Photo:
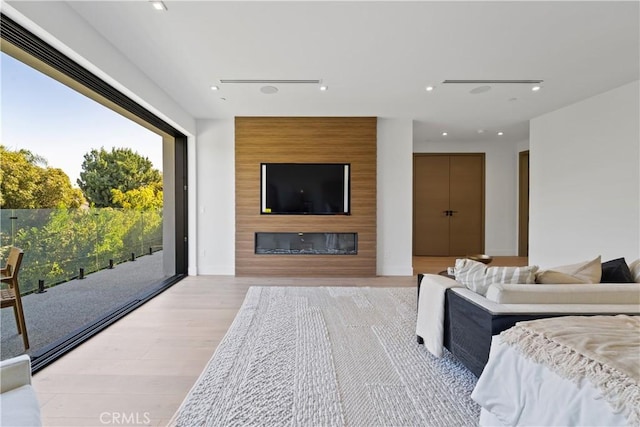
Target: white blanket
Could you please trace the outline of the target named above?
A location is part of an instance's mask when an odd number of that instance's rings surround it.
[[[522,356],[517,349],[502,341],[500,335],[495,335],[492,340],[489,360],[483,371],[471,396],[483,409],[480,419],[480,426],[556,426],[560,427],[573,426],[630,426],[627,418],[622,411],[616,412],[589,381],[585,379],[575,382],[560,376],[546,367]]]
[[[425,346],[430,353],[437,357],[442,357],[443,352],[445,300],[446,289],[457,287],[464,287],[458,282],[445,276],[430,274],[426,274],[421,281],[420,292],[418,299],[418,309],[416,327],[416,334],[423,338]]]
[[[544,365],[561,376],[569,380],[578,381],[584,378],[591,382],[611,405],[615,411],[624,411],[631,425],[640,425],[640,316],[615,315],[617,316],[571,316],[543,319],[517,323],[514,327],[500,334],[503,341],[517,348],[524,356]]]

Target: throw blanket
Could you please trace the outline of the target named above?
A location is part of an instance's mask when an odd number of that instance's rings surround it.
[[[416,325],[416,334],[423,338],[425,346],[430,353],[439,358],[443,356],[444,325],[445,303],[445,297],[446,289],[454,287],[461,287],[460,283],[454,280],[444,276],[430,274],[423,277],[420,288],[420,293],[418,299],[418,309]]]
[[[595,386],[616,412],[623,411],[631,425],[640,425],[640,316],[615,315],[617,316],[571,316],[543,319],[517,323],[514,327],[501,333],[503,341],[517,348],[520,353],[538,363],[543,364],[562,377],[575,381],[585,378]]]

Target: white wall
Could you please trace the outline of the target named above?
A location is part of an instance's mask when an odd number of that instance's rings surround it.
[[[174,211],[166,208],[163,212],[162,224],[163,232],[163,249],[162,253],[163,259],[163,276],[173,276],[176,272],[176,238],[175,234],[176,224],[176,216]],[[175,188],[175,149],[172,137],[163,136],[163,157],[162,159],[163,165],[162,169],[163,173],[163,189]],[[175,206],[175,192],[171,191],[163,191],[163,206]]]
[[[582,261],[601,254],[603,261],[624,256],[628,262],[640,257],[640,87],[637,81],[530,120],[530,263],[547,267]]]
[[[530,144],[528,138],[527,140],[523,140],[516,143],[516,156],[518,156],[518,153],[529,150]]]
[[[198,131],[197,140],[196,174],[197,184],[196,196],[197,204],[195,208],[197,212],[196,228],[197,232],[197,275],[235,275],[235,127],[233,118],[224,120],[197,120]]]
[[[197,206],[197,274],[233,275],[235,271],[235,234],[234,119],[224,120],[197,120],[198,131],[196,148],[197,188],[196,192]],[[412,275],[411,241],[412,183],[412,120],[378,119],[377,169],[378,227],[377,234],[377,275]]]
[[[188,137],[187,142],[187,165],[188,195],[187,199],[188,211],[187,218],[188,232],[188,275],[197,275],[198,255],[197,208],[198,204],[197,195],[198,184],[197,175],[197,160],[197,142],[195,137]]]
[[[416,141],[413,145],[413,153],[462,153],[466,152],[485,153],[485,253],[495,256],[517,255],[517,145],[508,141],[475,142],[471,143],[451,141],[443,142],[422,142]]]
[[[378,118],[377,125],[377,265],[377,274],[386,276],[399,275],[412,275],[412,149],[413,125],[412,120],[406,119],[390,119]]]

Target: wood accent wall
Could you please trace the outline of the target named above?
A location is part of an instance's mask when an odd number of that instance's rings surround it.
[[[235,121],[236,219],[236,276],[305,276],[309,277],[376,276],[376,228],[377,224],[376,177],[377,118],[373,117],[237,117]],[[351,163],[351,215],[260,215],[260,167],[260,163]],[[293,255],[255,254],[255,232],[358,232],[358,255]]]

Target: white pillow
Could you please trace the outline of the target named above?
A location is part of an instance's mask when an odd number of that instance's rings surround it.
[[[538,270],[538,266],[509,267],[488,267],[482,263],[468,259],[456,259],[454,270],[455,279],[471,290],[481,295],[486,295],[487,290],[491,284],[495,283],[514,284],[531,284],[535,283],[535,274]]]
[[[569,265],[560,266],[538,272],[536,276],[536,283],[547,284],[585,284],[600,283],[602,272],[601,255],[591,260]]]
[[[640,259],[638,259],[629,264],[629,268],[631,272],[633,278],[636,283],[640,283]]]

